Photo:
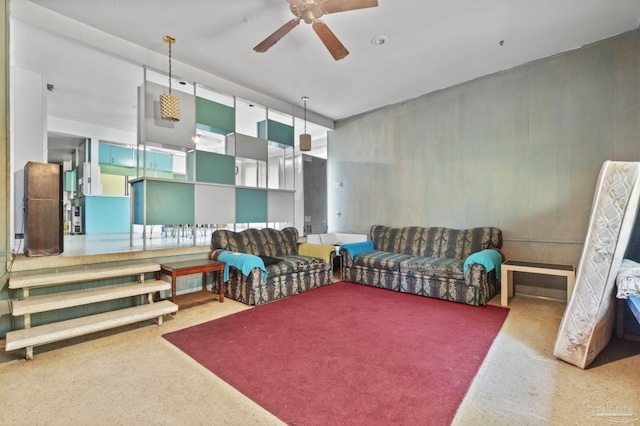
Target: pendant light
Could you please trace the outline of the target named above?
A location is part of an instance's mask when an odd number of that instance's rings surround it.
[[[177,96],[172,94],[171,89],[172,80],[171,63],[171,47],[175,40],[172,36],[164,36],[164,41],[168,43],[169,47],[169,93],[160,95],[160,111],[162,120],[171,121],[176,122],[180,120],[180,100]]]
[[[300,145],[300,151],[311,151],[311,135],[307,133],[307,127],[306,129],[307,121],[307,108],[306,103],[309,98],[307,96],[303,96],[302,99],[304,103],[304,133],[299,135]]]

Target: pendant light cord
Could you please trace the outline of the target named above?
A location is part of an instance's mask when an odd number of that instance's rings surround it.
[[[168,36],[164,36],[164,41],[168,43],[169,45],[169,94],[173,93],[172,92],[172,45],[175,41],[176,40],[172,37],[167,35]]]
[[[303,95],[304,107],[304,132],[306,135],[307,131],[307,103],[308,97],[304,96]]]

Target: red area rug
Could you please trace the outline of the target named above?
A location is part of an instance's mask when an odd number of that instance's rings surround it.
[[[449,425],[507,315],[508,309],[495,306],[476,307],[344,282],[340,282],[169,334],[164,337],[205,367],[286,423],[294,425],[377,425],[382,424],[427,425]]]

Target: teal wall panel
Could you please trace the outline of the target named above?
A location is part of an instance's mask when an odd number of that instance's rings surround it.
[[[130,233],[130,201],[129,197],[111,196],[85,196],[83,208],[84,212],[84,228],[83,232],[88,235],[103,234]]]
[[[270,141],[275,142],[289,146],[294,146],[294,129],[292,126],[271,120],[258,122],[258,137],[262,139],[266,139]],[[268,137],[266,129],[267,124],[268,122]]]
[[[195,214],[195,193],[194,184],[186,182],[176,182],[146,179],[133,183],[134,199],[134,224],[144,224],[144,214],[143,183],[146,184],[146,225],[194,224]]]
[[[189,183],[181,183],[166,181],[147,181],[147,225],[186,224],[193,224],[195,217],[194,209],[195,207],[195,192],[194,185]]]
[[[133,198],[133,224],[144,224],[144,181],[140,180],[132,183],[132,188],[131,195]]]
[[[236,191],[236,223],[256,223],[267,222],[268,192],[264,190],[237,188]]]
[[[202,125],[209,126],[209,129],[204,129],[215,133],[226,134],[234,132],[235,128],[235,112],[234,108],[212,101],[200,97],[196,97],[196,123]]]
[[[235,183],[235,157],[204,151],[196,151],[195,158],[196,182],[216,183],[234,185]]]
[[[65,191],[77,191],[77,168],[69,171],[65,171]]]

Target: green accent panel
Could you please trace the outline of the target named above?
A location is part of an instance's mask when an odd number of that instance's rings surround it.
[[[196,181],[201,182],[215,183],[235,185],[235,157],[204,151],[196,151],[195,159]]]
[[[133,224],[144,224],[144,209],[143,211],[144,203],[144,196],[143,191],[144,185],[144,181],[138,181],[133,183],[132,184],[132,189],[131,194],[133,198],[133,207],[134,211],[133,218]]]
[[[193,181],[195,181],[195,152],[197,151],[189,151],[187,154],[187,174],[188,180]]]
[[[234,108],[211,101],[200,97],[196,97],[196,123],[206,125],[226,132],[220,134],[227,134],[233,132],[235,129],[235,112]]]
[[[175,179],[175,175],[173,174],[174,173],[157,170],[154,174],[156,175],[154,177],[166,179]]]
[[[207,132],[214,133],[226,136],[233,132],[231,132],[227,130],[198,123],[196,123],[196,129],[202,130]]]
[[[240,188],[236,188],[236,223],[248,223],[267,222],[267,214],[268,192],[264,190],[260,190]]]
[[[65,173],[65,191],[76,191],[77,175],[77,169],[73,169],[75,170],[67,171]]]
[[[134,168],[118,166],[105,164],[100,164],[100,170],[101,174],[117,175],[121,176],[125,176],[136,177],[136,169]]]
[[[269,141],[267,141],[268,145],[268,146],[285,150],[293,148],[293,146],[291,145],[282,144],[277,142]]]
[[[257,122],[258,128],[258,138],[267,139],[270,141],[277,142],[289,146],[294,146],[294,127],[272,120],[265,121]],[[266,137],[265,127],[267,122],[268,124],[268,137]]]
[[[145,180],[146,184],[146,225],[193,224],[195,219],[195,185],[188,183],[182,183],[162,181]],[[143,224],[143,213],[144,201],[142,191],[142,181],[134,183],[134,224]]]

